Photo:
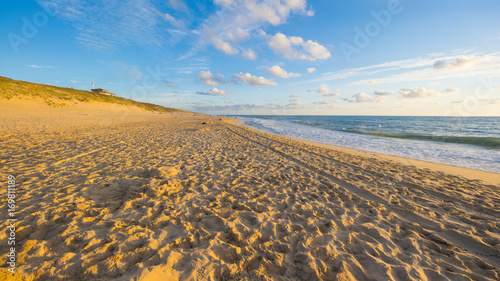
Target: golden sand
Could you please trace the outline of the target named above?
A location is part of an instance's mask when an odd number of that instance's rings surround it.
[[[53,108],[34,100],[11,100],[1,102],[1,177],[4,184],[0,192],[2,207],[7,205],[6,175],[15,175],[17,182],[16,274],[7,271],[7,223],[0,234],[0,280],[323,280],[500,280],[500,195],[497,174],[491,174],[487,181],[476,180],[474,171],[464,174],[452,167],[443,170],[419,166],[412,160],[396,160],[370,154],[317,145],[254,131],[236,124],[232,120],[206,116],[156,114],[122,106],[111,107],[106,104],[76,104],[63,108]]]

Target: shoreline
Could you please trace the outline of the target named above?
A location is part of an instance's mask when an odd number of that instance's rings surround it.
[[[314,145],[344,152],[369,158],[374,158],[391,161],[398,163],[417,167],[417,168],[434,170],[458,176],[462,176],[469,179],[476,180],[480,180],[486,183],[500,186],[500,174],[496,173],[479,170],[432,162],[407,158],[380,153],[361,150],[333,145],[286,136],[279,135],[266,130],[261,130],[254,126],[242,123],[246,122],[239,120],[237,124],[256,131],[275,135],[281,137],[288,138]]]

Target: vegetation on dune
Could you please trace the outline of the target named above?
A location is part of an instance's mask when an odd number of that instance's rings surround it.
[[[181,110],[175,109],[149,103],[143,103],[120,97],[116,97],[99,94],[88,91],[74,89],[33,83],[16,80],[0,76],[0,99],[9,99],[16,97],[31,96],[31,97],[43,99],[48,105],[56,107],[63,107],[68,104],[64,102],[76,101],[87,102],[99,102],[112,103],[139,107],[149,111],[166,113],[171,112],[188,112]]]

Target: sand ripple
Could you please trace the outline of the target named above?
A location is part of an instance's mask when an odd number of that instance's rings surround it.
[[[213,118],[179,116],[103,126],[90,125],[83,129],[68,128],[37,134],[2,135],[2,179],[9,173],[17,175],[21,188],[18,233],[18,280],[330,280],[500,280],[500,187],[441,173],[363,157],[257,132]],[[5,261],[7,252],[6,243],[1,243],[0,252]],[[0,277],[7,278],[6,266],[2,265]],[[0,233],[0,241],[6,241],[7,229]],[[2,189],[0,195],[4,203],[7,193]]]

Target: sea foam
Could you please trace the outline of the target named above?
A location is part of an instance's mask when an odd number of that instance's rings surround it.
[[[265,131],[283,136],[343,147],[366,151],[402,157],[412,159],[473,169],[497,173],[500,173],[500,150],[487,148],[475,145],[459,143],[422,140],[411,138],[395,138],[380,136],[373,134],[360,134],[320,128],[317,124],[307,124],[295,122],[288,120],[275,120],[255,118],[250,118],[238,117],[248,126],[260,130]],[[433,139],[438,141],[438,136]]]

